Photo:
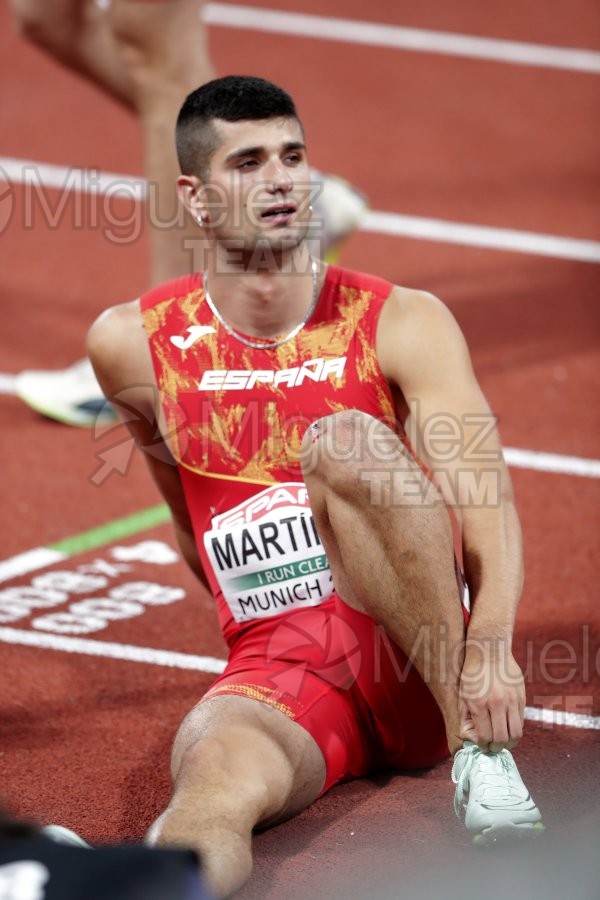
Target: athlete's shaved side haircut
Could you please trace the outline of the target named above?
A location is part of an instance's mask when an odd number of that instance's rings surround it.
[[[301,125],[293,99],[280,87],[264,79],[250,76],[227,76],[206,83],[188,95],[180,110],[176,127],[176,145],[179,164],[183,174],[194,175],[206,179],[210,169],[210,160],[219,143],[218,133],[214,125],[214,119],[230,122],[276,118],[296,118]]]

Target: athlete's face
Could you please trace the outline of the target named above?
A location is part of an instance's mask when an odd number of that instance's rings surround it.
[[[246,253],[260,246],[276,251],[296,247],[305,237],[310,219],[310,201],[311,183],[303,136],[299,122],[293,118],[230,122],[218,120],[214,123],[220,141],[210,160],[210,174],[201,193],[205,204],[206,223],[217,240],[232,250],[239,249]]]

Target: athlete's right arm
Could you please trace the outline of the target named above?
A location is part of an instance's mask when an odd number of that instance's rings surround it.
[[[149,347],[143,326],[138,300],[108,309],[93,324],[88,334],[87,351],[100,385],[107,399],[112,403],[132,434],[139,449],[143,452],[153,478],[171,511],[177,538],[184,558],[201,582],[210,588],[198,554],[188,509],[176,464],[165,441],[160,436],[164,433],[162,412]]]

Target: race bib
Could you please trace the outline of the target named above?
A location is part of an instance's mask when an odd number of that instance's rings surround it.
[[[330,570],[313,519],[304,483],[286,482],[273,485],[232,509],[212,518],[211,529],[204,534],[204,545],[218,583],[237,623],[279,615],[296,609],[319,605],[333,593],[333,584]]]

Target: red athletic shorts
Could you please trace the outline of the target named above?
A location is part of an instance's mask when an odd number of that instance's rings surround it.
[[[234,641],[226,670],[217,679],[204,697],[203,701],[222,694],[234,694],[259,700],[278,709],[305,728],[312,736],[323,753],[326,765],[326,778],[323,793],[336,783],[382,769],[412,769],[432,766],[448,755],[443,718],[427,686],[405,655],[370,617],[349,607],[334,595],[322,605],[253,624]]]

